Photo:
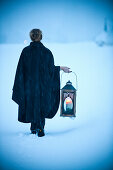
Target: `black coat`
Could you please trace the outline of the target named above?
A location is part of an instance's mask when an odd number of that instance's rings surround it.
[[[44,116],[46,118],[53,118],[57,112],[58,108],[59,108],[60,96],[60,66],[55,66],[54,63],[54,59],[51,51],[47,48],[40,42],[31,42],[29,46],[28,46],[23,49],[19,59],[16,71],[12,95],[12,100],[16,102],[18,105],[18,121],[26,123],[28,123],[32,121],[37,122],[40,116],[40,114]]]

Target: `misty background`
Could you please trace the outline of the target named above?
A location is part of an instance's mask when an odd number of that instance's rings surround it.
[[[43,33],[43,42],[52,42],[69,43],[81,41],[90,41],[94,40],[97,35],[104,29],[105,20],[106,18],[111,19],[113,18],[113,5],[112,0],[32,0],[1,0],[0,3],[0,43],[23,43],[25,40],[30,41],[29,36],[29,31],[34,28],[40,28]]]

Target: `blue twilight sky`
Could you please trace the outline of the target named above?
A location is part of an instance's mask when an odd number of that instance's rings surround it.
[[[98,34],[103,30],[104,26],[104,22],[105,18],[113,18],[113,5],[112,0],[55,0],[1,0],[0,3],[0,43],[23,43],[25,39],[29,41],[29,31],[33,28],[40,28],[43,33],[43,41],[50,42],[54,42],[69,43],[79,41],[84,41],[93,40],[97,34]]]

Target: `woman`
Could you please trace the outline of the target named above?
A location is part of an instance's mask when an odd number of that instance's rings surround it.
[[[60,98],[60,70],[62,70],[67,73],[71,72],[70,68],[61,66],[55,66],[54,63],[54,59],[51,51],[47,48],[41,43],[42,35],[42,31],[39,29],[34,29],[30,31],[30,37],[32,41],[29,46],[26,47],[22,50],[17,67],[15,77],[13,88],[12,100],[16,102],[18,105],[18,121],[25,123],[31,123],[31,127],[30,129],[32,134],[36,134],[40,137],[45,135],[44,130],[45,122],[45,118],[49,118],[50,119],[54,117],[57,112],[59,106]]]

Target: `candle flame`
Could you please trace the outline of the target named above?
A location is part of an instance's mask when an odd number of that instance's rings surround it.
[[[67,99],[66,102],[66,104],[70,104],[68,103],[72,104],[72,100],[71,99]]]

